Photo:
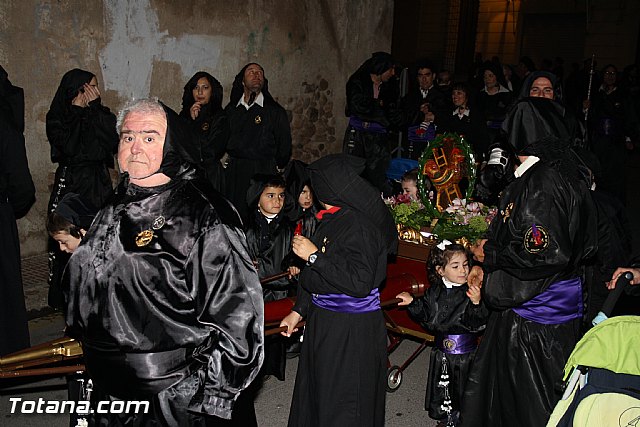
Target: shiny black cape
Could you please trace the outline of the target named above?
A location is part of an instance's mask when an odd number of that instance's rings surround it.
[[[552,283],[580,275],[581,263],[595,252],[597,231],[595,208],[586,186],[563,175],[556,169],[539,161],[505,189],[500,202],[500,212],[491,224],[485,246],[483,301],[492,309],[484,336],[468,381],[462,408],[462,426],[544,426],[559,397],[557,386],[561,383],[563,367],[578,338],[581,319],[553,325],[546,325],[524,319],[511,310],[541,293]],[[524,236],[533,223],[545,230],[548,237],[548,248],[537,253],[531,253],[525,249]]]
[[[245,238],[239,226],[238,216],[223,198],[214,194],[205,196],[190,179],[194,175],[192,170],[163,186],[146,188],[129,185],[125,194],[119,195],[101,211],[69,263],[65,274],[67,305],[66,320],[71,332],[81,340],[87,349],[86,365],[97,387],[115,396],[138,397],[174,389],[166,398],[189,401],[189,411],[229,418],[234,399],[256,376],[263,359],[263,306],[257,274],[248,255]],[[186,352],[178,367],[147,365],[144,360],[154,360],[152,356],[182,349]],[[192,388],[177,384],[167,384],[167,378],[175,378],[197,383]],[[139,240],[145,230],[153,235],[148,242]],[[188,371],[184,376],[177,375],[183,368]],[[103,363],[110,358],[116,362]],[[186,407],[178,408],[186,414]]]

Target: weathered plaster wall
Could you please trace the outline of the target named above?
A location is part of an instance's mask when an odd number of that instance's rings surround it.
[[[0,60],[13,83],[25,89],[27,150],[32,174],[37,188],[37,202],[27,217],[19,221],[23,256],[45,251],[46,236],[44,226],[51,174],[55,169],[49,158],[49,147],[45,132],[45,116],[62,75],[69,69],[77,67],[94,72],[98,77],[104,104],[116,112],[129,97],[157,96],[179,111],[183,85],[194,72],[204,69],[216,76],[224,86],[226,103],[234,76],[245,63],[255,60],[264,66],[271,93],[290,112],[294,145],[294,157],[308,161],[327,153],[339,151],[346,122],[344,115],[344,85],[349,75],[374,51],[390,50],[393,15],[393,0],[256,0],[241,2],[202,0],[48,0],[42,1],[0,0]]]

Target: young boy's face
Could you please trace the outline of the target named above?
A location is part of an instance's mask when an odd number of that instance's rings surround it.
[[[408,195],[414,200],[418,200],[418,189],[415,181],[411,180],[403,180],[402,183],[403,194],[407,194]]]
[[[263,215],[274,215],[279,214],[284,204],[285,196],[285,188],[267,186],[262,192],[258,203],[258,207],[260,211]]]
[[[302,191],[299,196],[298,201],[299,205],[304,209],[308,209],[312,207],[313,203],[313,196],[310,187],[307,185],[305,185]]]
[[[61,250],[63,252],[69,253],[73,253],[78,246],[82,239],[71,236],[68,232],[58,232],[51,237],[58,242]]]

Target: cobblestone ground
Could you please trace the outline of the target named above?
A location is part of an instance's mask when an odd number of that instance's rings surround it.
[[[24,258],[22,258],[22,267],[23,285],[25,297],[25,301],[29,319],[52,313],[54,310],[49,307],[47,302],[48,290],[48,254],[44,253]]]

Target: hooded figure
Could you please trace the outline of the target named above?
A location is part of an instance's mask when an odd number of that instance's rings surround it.
[[[249,211],[245,198],[251,176],[258,174],[274,174],[283,171],[291,157],[291,134],[288,115],[284,108],[273,99],[268,89],[268,82],[260,65],[255,63],[249,63],[235,76],[230,97],[230,101],[225,110],[229,119],[231,134],[227,147],[228,163],[225,173],[226,189],[224,193],[238,210],[244,221],[248,219]]]
[[[462,426],[544,426],[560,396],[562,371],[568,357],[578,339],[583,313],[583,269],[596,251],[597,221],[595,207],[572,150],[559,105],[543,98],[527,98],[516,104],[505,124],[509,132],[509,140],[522,164],[515,170],[513,181],[504,189],[500,198],[499,213],[490,225],[484,245],[484,268],[483,300],[492,311],[469,378],[462,407]]]
[[[71,224],[85,230],[88,230],[94,218],[97,213],[97,209],[81,199],[76,193],[67,193],[59,202],[55,212]]]
[[[118,145],[118,136],[116,132],[116,118],[107,107],[102,105],[95,75],[87,71],[74,69],[66,73],[63,77],[46,116],[46,132],[51,148],[51,160],[58,165],[48,207],[48,213],[54,212],[59,200],[68,192],[76,193],[93,206],[101,207],[112,193],[112,183],[109,169],[114,167],[113,157]],[[64,305],[59,283],[63,268],[69,258],[59,251],[57,243],[49,239],[49,306],[60,309]]]
[[[378,192],[359,175],[364,165],[364,159],[337,153],[320,159],[308,166],[312,187],[325,210],[318,212],[319,224],[311,239],[295,235],[293,246],[294,253],[307,263],[300,276],[297,300],[292,312],[280,323],[288,327],[286,334],[292,333],[301,317],[307,319],[301,352],[288,425],[322,426],[331,425],[358,426],[384,426],[386,370],[386,335],[383,315],[380,309],[379,291],[386,277],[387,255],[395,250],[397,239],[395,225]],[[336,354],[340,354],[340,363],[335,364]]]
[[[29,169],[23,133],[24,127],[24,93],[22,88],[12,85],[5,70],[0,65],[0,236],[0,254],[0,307],[0,356],[29,347],[30,342],[21,272],[20,245],[16,219],[25,216],[35,201],[35,187]]]
[[[70,334],[82,341],[87,371],[93,380],[95,397],[100,400],[120,399],[153,400],[148,414],[91,414],[90,425],[123,425],[126,421],[138,425],[186,425],[203,426],[214,417],[230,418],[238,415],[255,419],[252,402],[234,412],[234,401],[256,376],[263,360],[263,313],[262,292],[257,275],[249,256],[240,220],[232,206],[217,192],[208,192],[200,187],[192,165],[197,159],[198,150],[189,138],[184,122],[175,112],[153,100],[140,100],[126,107],[121,115],[123,132],[118,158],[121,169],[129,172],[118,192],[99,213],[69,262],[65,274],[67,308],[66,319]],[[162,158],[155,160],[156,152],[162,152]]]
[[[185,84],[182,100],[182,109],[179,115],[188,122],[201,152],[199,162],[199,166],[204,173],[205,177],[217,191],[224,191],[224,183],[223,168],[220,162],[225,152],[230,134],[229,122],[222,107],[223,91],[222,85],[210,73],[199,71]],[[196,101],[193,93],[198,91],[198,84],[201,79],[205,79],[208,84],[208,88],[199,89],[205,94],[200,95],[204,100]],[[192,109],[197,102],[196,112],[192,113]],[[210,96],[207,101],[206,93]]]

